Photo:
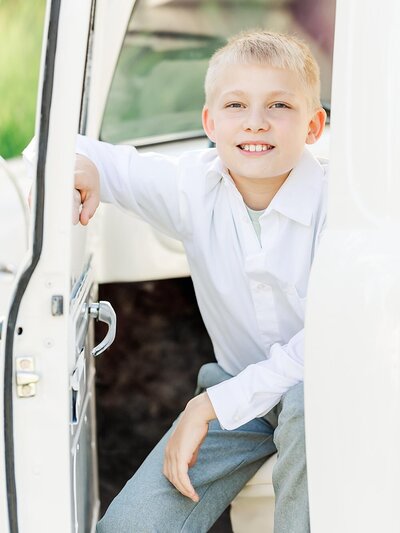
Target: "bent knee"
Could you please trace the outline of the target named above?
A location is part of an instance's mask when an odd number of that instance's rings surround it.
[[[300,419],[304,420],[304,385],[302,381],[288,390],[285,394],[282,399],[282,403],[281,418],[287,420]]]
[[[281,404],[281,409],[278,420],[278,425],[274,434],[274,441],[279,451],[282,446],[289,446],[293,444],[300,445],[305,439],[304,410],[304,402],[303,383],[299,383],[287,391],[287,393],[283,396]]]

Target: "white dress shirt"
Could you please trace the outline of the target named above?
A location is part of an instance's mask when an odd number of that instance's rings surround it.
[[[76,151],[89,157],[99,169],[102,201],[116,204],[134,212],[163,232],[182,241],[187,255],[199,307],[206,327],[212,341],[217,361],[224,370],[236,377],[208,389],[208,394],[223,429],[234,429],[256,417],[262,416],[278,403],[282,395],[291,387],[303,380],[304,340],[304,314],[310,269],[326,215],[327,163],[318,161],[306,148],[301,158],[260,218],[261,232],[261,246],[252,224],[242,197],[214,149],[186,152],[176,158],[153,153],[139,154],[133,147],[112,145],[79,136]]]

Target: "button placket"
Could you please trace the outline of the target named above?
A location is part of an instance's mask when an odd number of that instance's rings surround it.
[[[260,333],[265,345],[269,345],[278,339],[279,332],[277,316],[273,296],[272,287],[266,283],[262,282],[257,282],[253,280],[251,283],[251,291],[255,309],[255,313]]]
[[[226,180],[225,181],[229,200],[239,235],[240,242],[245,252],[246,257],[259,253],[261,248],[258,239],[251,222],[250,217],[249,217],[242,197],[233,184]]]

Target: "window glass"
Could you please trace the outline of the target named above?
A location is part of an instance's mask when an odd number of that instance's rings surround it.
[[[210,55],[225,43],[228,37],[244,29],[259,28],[295,34],[308,42],[321,67],[322,93],[323,103],[329,106],[330,96],[335,0],[211,0],[137,0],[130,21],[115,73],[105,111],[101,134],[101,138],[112,143],[127,142],[142,144],[175,138],[202,135],[201,112],[204,101],[203,83]]]

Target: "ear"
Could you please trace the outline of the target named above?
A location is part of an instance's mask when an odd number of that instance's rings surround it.
[[[215,142],[215,124],[213,119],[211,115],[210,109],[205,104],[202,111],[202,122],[204,130],[209,139],[213,142]]]
[[[314,144],[321,136],[325,127],[326,117],[327,116],[325,111],[323,108],[319,108],[314,114],[309,122],[308,131],[306,139],[306,144]]]

